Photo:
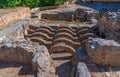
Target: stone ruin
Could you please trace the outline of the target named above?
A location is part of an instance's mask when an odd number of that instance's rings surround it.
[[[25,38],[31,40],[32,42],[36,42],[40,44],[41,45],[46,45],[47,47],[48,48],[49,48],[50,53],[61,50],[63,50],[67,51],[73,55],[74,55],[74,54],[77,48],[78,49],[81,45],[82,44],[84,44],[85,43],[87,38],[90,37],[96,37],[96,36],[89,27],[85,26],[87,27],[79,27],[81,28],[77,27],[73,28],[65,26],[56,27],[54,28],[48,26],[44,26],[36,27],[31,25],[29,26],[30,28],[28,30],[28,35],[25,36]],[[80,44],[81,41],[82,43]]]
[[[51,71],[52,58],[53,59],[51,55],[55,52],[60,51],[58,52],[66,51],[66,52],[71,54],[72,56],[71,60],[72,68],[70,74],[71,77],[119,77],[120,75],[120,61],[118,60],[120,57],[120,44],[115,40],[119,38],[117,36],[112,38],[108,36],[112,36],[114,34],[118,33],[119,29],[119,15],[120,13],[117,13],[118,16],[114,16],[116,14],[112,14],[110,13],[112,16],[106,15],[109,17],[104,17],[104,16],[98,21],[98,25],[97,23],[94,19],[98,20],[98,15],[97,17],[95,12],[95,14],[88,12],[89,13],[83,13],[83,11],[79,14],[81,10],[77,9],[78,12],[74,12],[78,14],[74,14],[77,15],[82,15],[82,17],[80,16],[76,19],[84,20],[80,18],[84,18],[84,14],[87,18],[87,20],[91,20],[91,23],[87,24],[81,24],[76,26],[74,23],[71,27],[71,25],[63,25],[61,24],[53,26],[54,25],[53,23],[51,27],[49,23],[36,23],[37,20],[33,21],[32,19],[29,19],[21,21],[6,29],[0,32],[0,37],[1,35],[0,42],[0,61],[3,62],[7,62],[26,63],[30,65],[33,71],[35,71],[35,77],[50,77],[51,76],[51,72],[55,72],[54,67]],[[42,15],[52,19],[51,15]],[[54,17],[55,18],[59,18],[59,17]],[[71,19],[71,16],[70,18],[67,19]],[[90,11],[88,10],[87,10],[85,11]],[[68,13],[64,14],[67,15],[67,14]],[[63,18],[64,17],[60,17],[61,18]],[[112,26],[109,25],[112,24]],[[69,13],[68,16],[69,18]],[[113,20],[114,17],[114,22]],[[102,37],[105,36],[104,38]],[[112,40],[109,39],[114,39]]]
[[[120,27],[120,12],[119,11],[117,12],[109,12],[105,13],[99,21],[98,26],[99,24],[99,30],[102,37],[102,34],[104,34],[104,37],[107,39],[112,39],[119,42],[120,38],[119,36],[120,36],[119,32],[120,28],[119,25]]]
[[[37,71],[37,77],[50,77],[47,75],[49,75],[50,59],[51,59],[47,48],[43,45],[39,45],[38,43],[33,43],[29,41],[21,40],[23,41],[3,41],[5,42],[1,43],[0,48],[0,52],[1,50],[0,55],[0,61],[9,62],[22,63],[26,63],[32,65],[32,69],[35,71]]]
[[[120,44],[112,40],[108,40],[97,38],[89,38],[87,43],[86,48],[88,55],[91,57],[92,61],[98,64],[106,65],[119,66],[120,66],[120,61],[118,61],[120,60],[116,61],[119,57],[120,53],[119,52],[120,48]]]
[[[37,77],[49,77],[49,73],[51,61],[50,53],[51,54],[54,52],[63,50],[66,51],[71,54],[74,55],[74,54],[78,48],[86,42],[86,40],[89,36],[93,37],[97,37],[96,36],[90,28],[91,27],[86,26],[80,27],[82,26],[78,27],[62,26],[39,26],[27,25],[28,23],[26,24],[24,23],[20,25],[22,26],[16,27],[18,28],[22,27],[20,31],[17,29],[14,30],[14,27],[12,27],[13,31],[11,33],[7,33],[6,31],[4,38],[3,36],[1,39],[5,39],[3,40],[5,41],[1,40],[0,49],[1,52],[0,57],[0,61],[7,62],[24,63],[30,64],[31,65],[33,70],[37,72]],[[25,28],[23,28],[24,25]],[[8,30],[12,28],[7,29]],[[82,42],[81,44],[79,43]]]
[[[75,4],[73,5],[68,5],[67,7],[63,7],[51,10],[45,10],[40,13],[38,13],[38,16],[41,16],[42,19],[55,20],[63,20],[72,21],[85,22],[90,20],[91,18],[92,17],[96,19],[99,18],[100,14],[99,16],[99,12],[91,8],[86,7],[82,6],[80,6]]]

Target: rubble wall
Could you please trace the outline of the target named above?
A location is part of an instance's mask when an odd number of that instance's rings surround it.
[[[119,42],[120,42],[120,38],[119,40],[120,36],[120,32],[119,34],[120,30],[119,32],[120,28],[120,12],[108,12],[106,13],[105,13],[99,21],[99,23],[98,21],[100,35],[102,36],[102,34],[104,34],[106,39],[110,39],[115,40]]]
[[[57,20],[61,20],[74,21],[78,21],[83,22],[88,21],[92,18],[91,17],[98,19],[99,17],[99,12],[93,9],[87,7],[75,5],[70,5],[68,6],[61,9],[62,8],[60,8],[52,10],[42,11],[41,14],[40,13],[42,19]]]
[[[3,41],[1,45],[0,46],[0,61],[8,62],[12,62],[25,63],[31,63],[32,59],[34,55],[34,52],[35,54],[37,50],[36,50],[39,46],[39,44],[33,43],[29,41]]]
[[[0,32],[0,42],[3,42],[1,41],[9,39],[12,40],[19,40],[20,38],[24,38],[24,32],[26,27],[27,29],[27,25],[25,24],[28,24],[28,21],[24,20],[22,21],[21,21],[11,25],[11,26],[1,31]]]
[[[23,39],[24,39],[24,35],[28,33],[26,31],[29,27],[29,25],[37,24],[38,22],[37,21],[39,20],[35,19],[34,19],[29,18],[25,19],[15,23],[8,27],[0,31],[0,43],[4,40],[9,40],[7,39],[17,41]]]

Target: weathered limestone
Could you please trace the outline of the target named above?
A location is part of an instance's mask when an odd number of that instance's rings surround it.
[[[30,23],[26,20],[22,20],[24,21],[21,21],[17,23],[13,24],[9,27],[1,31],[0,32],[0,42],[3,40],[12,39],[10,40],[15,40],[24,39],[25,29],[27,29],[27,24]]]
[[[30,42],[31,41],[22,41],[24,40],[20,41],[12,41],[8,40],[10,41],[6,41],[0,44],[0,61],[11,62],[26,63],[31,63],[33,56],[36,52],[38,50],[36,50],[39,46],[39,44]]]
[[[116,66],[120,66],[120,60],[117,60],[120,58],[119,54],[120,56],[120,44],[112,40],[108,40],[97,38],[89,38],[87,43],[86,46],[87,52],[90,57],[91,57],[92,61],[98,64],[103,65],[109,65]]]
[[[85,63],[81,62],[79,62],[76,68],[76,76],[74,77],[91,77],[91,76]]]
[[[7,13],[1,16],[0,19],[0,30],[1,30],[9,26],[11,26],[9,25],[15,23],[15,22],[26,18],[31,16],[30,12],[30,8],[25,7],[21,7],[19,8],[18,8],[15,10],[9,13]]]
[[[32,64],[32,66],[33,70],[37,72],[37,77],[49,77],[49,70],[51,62],[50,54],[49,53],[47,48],[43,45],[40,46],[38,43],[35,43],[28,41],[23,40],[19,41],[13,41],[9,40],[7,41],[2,41],[4,42],[0,44],[0,61],[6,62],[10,62],[25,63]]]
[[[39,22],[35,22],[39,20],[35,19],[28,18],[23,20],[22,20],[13,24],[10,24],[12,25],[0,31],[0,42],[3,42],[1,41],[9,39],[12,40],[16,40],[14,41],[18,40],[16,41],[23,39],[24,39],[24,35],[27,35],[27,30],[29,27],[29,25],[34,25],[38,23]]]
[[[119,37],[120,39],[120,30],[119,32],[120,28],[120,12],[108,12],[106,13],[102,16],[102,17],[99,22],[99,30],[101,34],[101,37],[104,33],[106,39],[111,39],[115,40],[119,42],[120,41]]]
[[[37,73],[37,77],[49,77],[50,64],[51,62],[50,63],[51,60],[50,55],[47,48],[43,45],[39,46],[39,48],[37,49],[37,53],[35,53],[35,55],[33,59],[32,58],[32,63],[34,70],[35,70],[39,71]]]

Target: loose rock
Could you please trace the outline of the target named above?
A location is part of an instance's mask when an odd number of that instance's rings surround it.
[[[104,14],[100,20],[98,24],[99,24],[99,30],[102,37],[104,33],[106,39],[110,39],[115,40],[119,42],[120,42],[120,38],[119,40],[120,36],[120,30],[119,32],[120,28],[120,12],[108,12]]]
[[[76,68],[77,72],[76,70],[76,76],[74,77],[91,77],[91,76],[88,70],[86,65],[82,62],[79,62]]]
[[[51,60],[50,55],[47,48],[43,45],[41,45],[38,49],[36,54],[36,56],[38,52],[39,56],[36,61],[38,62],[36,62],[38,66],[38,68],[37,66],[38,70],[38,76],[36,77],[49,77],[50,63]]]
[[[55,73],[56,72],[55,68],[51,66],[50,69],[50,73]]]
[[[39,47],[39,44],[30,42],[31,41],[24,41],[26,40],[22,41],[24,40],[19,41],[15,41],[7,40],[9,41],[5,41],[0,44],[0,61],[8,62],[12,62],[25,63],[31,63],[33,56],[33,54],[35,54],[37,50],[36,51],[37,47]]]
[[[103,65],[109,65],[116,66],[120,66],[120,60],[117,60],[120,58],[119,54],[120,56],[120,44],[116,42],[113,40],[108,40],[97,38],[89,38],[86,46],[87,51],[88,55],[92,58],[92,61],[98,64]]]

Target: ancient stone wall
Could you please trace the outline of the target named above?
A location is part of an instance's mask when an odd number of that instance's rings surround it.
[[[30,12],[30,8],[25,7],[22,7],[18,8],[12,11],[10,11],[7,13],[6,13],[1,16],[0,17],[0,30],[1,30],[9,26],[11,25],[9,24],[15,23],[15,22],[26,18],[31,16]]]
[[[106,39],[110,39],[115,40],[119,42],[120,40],[120,30],[119,32],[120,28],[120,12],[109,12],[105,13],[99,21],[98,23],[99,27],[99,31],[102,37],[103,35],[104,34]]]
[[[55,20],[61,20],[74,21],[82,21],[80,22],[85,21],[87,21],[87,13],[81,9],[82,10],[78,9],[80,10],[76,10],[75,12],[71,12],[59,13],[54,13],[48,14],[46,13],[42,14],[42,18],[44,19]],[[78,13],[79,11],[79,15]]]
[[[24,39],[24,35],[26,34],[26,30],[30,27],[27,26],[31,25],[29,24],[34,25],[38,23],[38,19],[34,19],[28,18],[29,19],[25,19],[15,23],[4,29],[0,31],[0,42],[2,42],[4,40],[8,40],[8,39],[16,41],[23,39]]]
[[[8,62],[12,62],[25,63],[31,63],[32,61],[32,59],[34,55],[37,51],[36,49],[39,47],[39,44],[33,43],[29,41],[25,41],[21,40],[23,41],[3,41],[1,45],[0,46],[0,52],[1,50],[0,55],[0,61]]]
[[[99,12],[93,9],[87,7],[75,5],[69,5],[66,7],[61,8],[63,9],[60,8],[52,10],[42,11],[40,15],[42,16],[40,17],[44,19],[55,20],[60,20],[75,21],[82,21],[80,22],[88,21],[92,18],[90,17],[93,17],[97,19],[99,18]]]
[[[47,48],[45,47],[47,46],[41,45],[37,44],[39,43],[34,43],[30,41],[23,40],[15,41],[10,40],[8,41],[3,41],[0,46],[0,63],[1,61],[4,62],[13,62],[22,63],[26,63],[32,65],[32,69],[37,72],[37,77],[49,77],[49,70],[51,62],[51,60],[50,55]]]

